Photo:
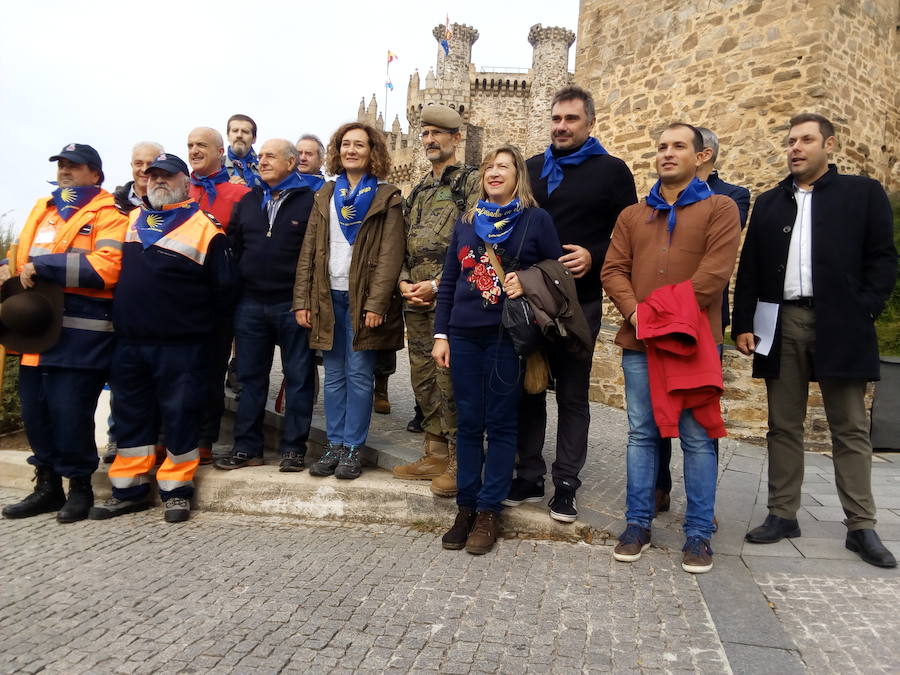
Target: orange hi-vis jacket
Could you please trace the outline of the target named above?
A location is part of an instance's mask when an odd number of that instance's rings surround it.
[[[202,210],[198,210],[179,225],[162,236],[146,249],[142,245],[136,225],[143,209],[135,209],[131,214],[124,245],[122,271],[116,293],[113,317],[118,339],[130,342],[173,343],[207,342],[212,325],[226,316],[231,316],[236,279],[228,238],[219,226]],[[193,203],[190,199],[175,205],[168,205],[164,211]]]
[[[122,244],[128,219],[116,209],[113,196],[103,189],[66,221],[59,215],[52,199],[40,199],[32,210],[19,236],[17,257],[14,263],[17,275],[29,261],[34,264],[37,277],[54,281],[63,286],[65,300],[62,332],[56,345],[42,354],[23,354],[21,364],[28,366],[40,365],[97,369],[107,369],[111,362],[114,339],[111,317],[112,305],[112,291],[118,280],[121,263]],[[39,231],[44,224],[56,226],[52,243],[34,241]]]

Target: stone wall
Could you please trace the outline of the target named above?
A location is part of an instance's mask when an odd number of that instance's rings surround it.
[[[764,446],[767,427],[767,412],[765,381],[752,378],[752,359],[742,355],[733,348],[726,346],[723,358],[723,375],[725,390],[722,399],[723,416],[729,436]],[[621,367],[621,349],[614,342],[617,326],[604,325],[595,348],[591,378],[590,397],[592,401],[619,408],[625,409],[624,384]],[[831,450],[831,441],[820,392],[817,383],[811,383],[809,404],[805,428],[806,449],[825,452]],[[867,391],[866,406],[870,411],[873,385]]]
[[[655,139],[664,124],[679,119],[710,127],[719,135],[722,147],[719,164],[725,180],[747,186],[756,196],[786,174],[783,146],[789,116],[801,111],[820,112],[836,124],[839,149],[834,158],[842,171],[867,174],[881,181],[888,190],[900,190],[900,58],[896,27],[900,16],[898,0],[642,0],[623,3],[611,0],[581,0],[574,81],[593,91],[599,112],[596,133],[608,150],[624,159],[634,171],[639,191],[646,191],[655,180],[653,165]]]

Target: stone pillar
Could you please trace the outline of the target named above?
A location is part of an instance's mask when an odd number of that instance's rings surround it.
[[[526,147],[522,149],[526,157],[539,152],[549,144],[549,127],[550,103],[556,91],[569,83],[570,79],[568,68],[568,52],[575,39],[575,34],[570,30],[559,27],[544,27],[540,24],[536,24],[529,29],[528,39],[533,48],[533,60],[530,75],[530,111]]]

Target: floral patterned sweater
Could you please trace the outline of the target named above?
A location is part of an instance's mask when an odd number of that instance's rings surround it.
[[[501,321],[501,309],[506,296],[502,290],[501,281],[490,263],[485,249],[486,245],[475,233],[473,224],[464,222],[461,217],[456,222],[450,243],[438,292],[435,322],[435,334],[460,334],[498,326]],[[563,253],[552,217],[541,208],[526,208],[510,236],[495,248],[505,273],[526,268],[542,260],[559,258]]]

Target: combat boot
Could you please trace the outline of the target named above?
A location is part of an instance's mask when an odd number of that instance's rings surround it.
[[[34,491],[20,502],[6,506],[2,510],[2,516],[6,518],[24,518],[59,510],[66,503],[66,496],[63,490],[61,477],[48,467],[35,467],[35,484]]]
[[[374,412],[381,414],[391,414],[391,405],[388,396],[388,376],[378,376],[375,378],[374,395]]]
[[[449,458],[449,450],[447,441],[442,437],[426,432],[423,444],[423,457],[411,463],[394,467],[393,472],[395,478],[406,480],[432,480],[442,475],[447,469]]]
[[[455,442],[449,442],[448,447],[449,453],[447,467],[446,471],[439,476],[433,479],[431,483],[431,491],[436,495],[442,497],[454,497],[457,493],[457,484],[456,480],[457,472],[457,462]]]
[[[94,499],[90,476],[70,478],[68,498],[57,514],[57,520],[61,523],[71,523],[86,519],[93,505]]]

